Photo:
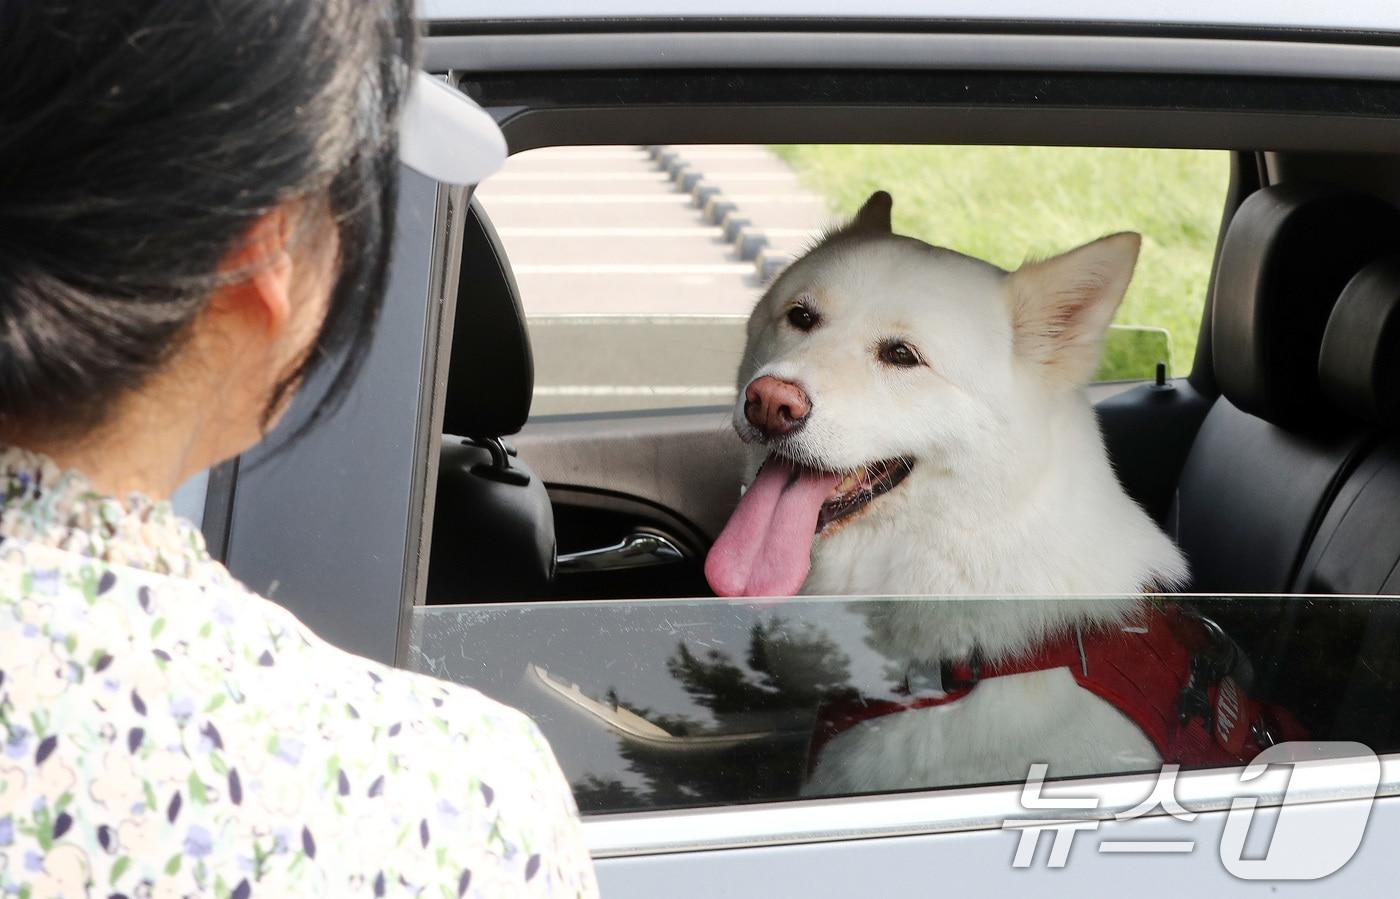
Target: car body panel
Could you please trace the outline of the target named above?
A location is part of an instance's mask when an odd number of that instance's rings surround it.
[[[1204,37],[1112,35],[881,32],[726,31],[662,31],[656,32],[446,35],[428,39],[425,64],[438,72],[459,61],[472,71],[552,71],[651,68],[821,68],[1045,71],[1180,72],[1259,76],[1299,76],[1391,80],[1400,68],[1400,46],[1329,42],[1325,34],[1313,42]]]
[[[1020,835],[996,829],[750,848],[600,859],[597,865],[602,894],[611,897],[667,896],[671,899],[699,899],[719,895],[735,899],[771,899],[776,896],[930,896],[956,892],[987,896],[1046,897],[1126,895],[1175,899],[1185,896],[1290,895],[1353,897],[1390,895],[1394,878],[1393,856],[1385,849],[1400,838],[1400,797],[1378,801],[1371,811],[1365,842],[1348,865],[1325,879],[1286,882],[1238,880],[1225,870],[1218,853],[1227,815],[1221,812],[1203,814],[1190,823],[1163,816],[1102,825],[1097,832],[1076,834],[1065,867],[1046,870],[1052,835],[1042,834],[1030,868],[1012,867]],[[1194,844],[1189,854],[1103,853],[1097,846],[1109,840],[1168,843],[1186,841]],[[1327,827],[1328,803],[1290,807],[1285,814],[1320,828]],[[1262,807],[1254,816],[1253,832],[1273,834],[1280,810]]]
[[[1072,4],[1057,0],[943,0],[935,5],[922,0],[874,0],[859,5],[858,17],[869,20],[890,19],[955,22],[1114,23],[1161,26],[1201,26],[1400,31],[1400,8],[1388,0],[1356,0],[1346,3],[1323,4],[1307,0],[1243,0],[1229,4],[1200,0],[1142,0],[1130,4],[1115,0],[1078,0]],[[835,20],[855,18],[852,5],[822,0],[593,0],[585,5],[573,0],[515,0],[487,3],[476,0],[419,0],[419,15],[429,21],[481,22],[494,20],[583,22],[610,19],[788,19]]]
[[[428,303],[438,191],[435,181],[407,172],[401,187],[395,255],[384,312],[359,380],[341,408],[294,443],[279,451],[278,444],[297,424],[299,411],[319,394],[320,383],[312,383],[268,444],[272,451],[258,450],[239,463],[225,559],[232,572],[252,589],[285,605],[317,633],[344,649],[392,664],[399,642],[398,624],[417,546],[413,508],[416,479],[424,477],[416,437],[424,427],[419,413],[426,389],[423,375],[433,304]]]

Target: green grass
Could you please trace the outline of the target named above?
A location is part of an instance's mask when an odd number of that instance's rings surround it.
[[[1143,234],[1143,250],[1135,276],[1116,321],[1120,324],[1165,328],[1171,337],[1173,374],[1186,374],[1193,358],[1229,175],[1228,153],[1209,151],[1085,148],[802,145],[773,147],[839,215],[852,215],[872,192],[882,188],[894,194],[894,224],[897,231],[1013,269],[1029,256],[1051,256],[1110,233],[1129,230]],[[1142,351],[1116,346],[1123,339],[1138,347],[1161,345],[1115,334],[1099,377],[1141,377]]]
[[[1100,364],[1094,379],[1101,381],[1116,380],[1141,380],[1154,379],[1158,362],[1166,362],[1170,371],[1173,360],[1173,346],[1171,336],[1165,329],[1157,327],[1114,325],[1110,329],[1104,344]]]

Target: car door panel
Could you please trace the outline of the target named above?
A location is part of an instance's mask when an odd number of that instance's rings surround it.
[[[999,828],[783,845],[780,833],[773,834],[775,845],[738,849],[598,858],[597,868],[602,894],[617,899],[664,895],[674,899],[720,895],[734,899],[771,899],[776,896],[926,896],[959,892],[970,895],[1040,897],[1127,895],[1171,899],[1190,896],[1294,895],[1352,897],[1389,895],[1394,872],[1388,847],[1400,836],[1400,798],[1391,797],[1375,803],[1361,848],[1345,867],[1325,879],[1293,881],[1253,881],[1234,878],[1221,863],[1220,850],[1227,813],[1201,814],[1192,823],[1161,815],[1103,824],[1094,832],[1076,834],[1063,868],[1048,868],[1051,835],[1043,834],[1030,868],[1012,867],[1020,833]],[[1105,841],[1191,845],[1188,852],[1099,851]],[[1291,806],[1283,814],[1296,816],[1324,833],[1329,803]],[[1260,808],[1254,815],[1252,830],[1272,835],[1280,817],[1279,808]],[[584,824],[589,837],[601,838],[605,822]]]

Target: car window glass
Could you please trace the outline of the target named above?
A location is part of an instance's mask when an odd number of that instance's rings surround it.
[[[893,192],[895,230],[1012,269],[1028,257],[1049,256],[1115,231],[1139,231],[1145,238],[1136,275],[1107,341],[1098,380],[1151,379],[1160,361],[1172,376],[1186,375],[1191,367],[1229,175],[1229,156],[1224,152],[1099,148],[881,146],[686,146],[549,148],[519,154],[477,192],[496,227],[514,268],[536,353],[534,417],[568,413],[729,405],[749,311],[771,278],[830,226],[849,217],[875,189]]]
[[[769,604],[700,599],[429,607],[414,610],[407,665],[414,670],[468,685],[530,714],[551,742],[586,814],[743,803],[862,792],[827,756],[854,727],[937,727],[916,721],[920,708],[954,721],[977,690],[1000,689],[988,668],[979,683],[944,706],[936,698],[962,690],[968,671],[911,662],[908,623],[952,619],[970,603],[1109,603],[1123,600],[899,598],[854,597],[838,599],[804,598]],[[1259,698],[1258,715],[1287,736],[1361,740],[1380,753],[1400,746],[1394,720],[1400,686],[1396,668],[1365,648],[1364,635],[1385,627],[1398,608],[1393,599],[1289,598],[1284,608],[1266,597],[1154,601],[1150,608],[1181,610],[1189,623],[1203,618],[1228,632],[1264,633],[1284,615],[1302,615],[1316,631],[1337,637],[1326,644],[1301,639],[1280,651],[1253,655],[1277,663],[1269,671],[1252,669],[1242,654],[1222,662],[1229,640],[1198,645],[1192,664],[1213,660],[1241,692]],[[867,791],[1023,781],[1026,771],[1006,771],[926,757],[930,732],[918,731],[918,740],[879,760],[886,779]],[[1050,768],[1050,777],[1160,768],[1157,759],[1095,757],[1085,736],[1081,763]],[[1096,640],[1137,640],[1138,617],[1113,630],[1083,631],[1084,663],[1074,646],[1063,669],[1110,664]],[[1193,715],[1190,689],[1172,693],[1172,714]],[[1146,683],[1156,669],[1130,661],[1127,685]],[[959,741],[975,750],[986,729],[961,731]],[[1214,705],[1252,724],[1255,715],[1227,702]],[[1208,751],[1186,768],[1229,764]],[[1066,731],[1072,735],[1092,725],[1070,714]],[[1109,675],[1095,670],[1093,683],[1108,683]],[[1015,759],[984,746],[979,752]]]

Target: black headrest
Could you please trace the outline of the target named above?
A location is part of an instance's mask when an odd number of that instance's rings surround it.
[[[1332,313],[1323,339],[1319,363],[1319,377],[1325,396],[1342,411],[1377,425],[1387,426],[1397,422],[1397,414],[1400,410],[1400,254],[1392,254],[1377,260],[1364,268],[1346,285]]]
[[[472,199],[465,223],[443,426],[446,433],[473,438],[501,437],[519,432],[528,418],[534,386],[533,357],[516,281],[499,238],[477,201]]]
[[[1382,253],[1400,248],[1400,210],[1377,198],[1323,186],[1290,183],[1266,188],[1251,194],[1236,211],[1222,245],[1216,279],[1212,324],[1212,358],[1220,390],[1235,406],[1278,425],[1299,425],[1328,414],[1318,380],[1317,360],[1328,317],[1344,286],[1362,267]]]

